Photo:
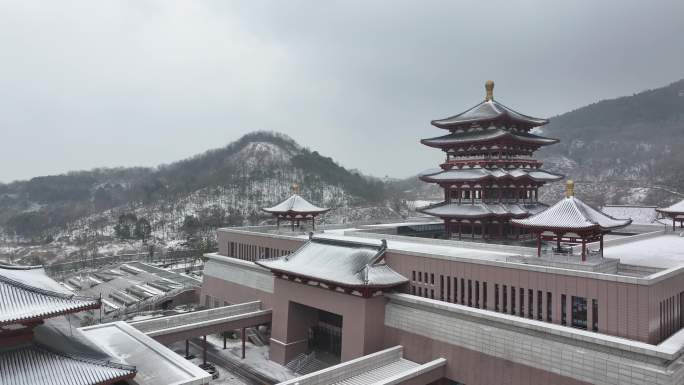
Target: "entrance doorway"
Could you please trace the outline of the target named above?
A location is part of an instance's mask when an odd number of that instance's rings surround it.
[[[318,322],[310,328],[309,341],[310,350],[315,350],[319,352],[330,354],[337,358],[341,357],[342,343],[342,316],[321,310],[318,310]]]

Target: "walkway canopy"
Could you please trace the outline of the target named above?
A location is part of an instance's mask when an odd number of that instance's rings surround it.
[[[264,211],[270,213],[277,219],[278,228],[281,220],[289,220],[291,223],[292,229],[293,231],[296,223],[298,227],[301,220],[311,220],[312,226],[315,230],[315,218],[319,215],[331,210],[328,208],[324,208],[316,206],[312,204],[298,194],[299,187],[295,185],[293,188],[293,194],[288,198],[275,206],[261,209]]]
[[[541,240],[556,240],[557,245],[554,251],[562,254],[567,251],[561,248],[561,241],[565,241],[582,244],[582,261],[586,261],[586,243],[600,241],[600,252],[603,253],[603,234],[626,226],[631,223],[631,219],[616,219],[586,204],[574,196],[574,182],[570,180],[566,182],[566,197],[544,211],[525,219],[515,219],[511,221],[514,225],[528,229],[537,234],[537,242],[538,256],[541,256]]]
[[[663,208],[656,208],[656,211],[671,219],[672,221],[672,226],[673,232],[675,229],[675,225],[678,220],[680,224],[680,227],[684,227],[684,200],[667,207]]]

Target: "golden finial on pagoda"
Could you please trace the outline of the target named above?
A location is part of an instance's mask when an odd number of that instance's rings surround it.
[[[296,184],[293,184],[292,188],[292,192],[295,194],[299,194],[300,189],[299,185],[295,183]]]
[[[490,80],[487,80],[485,84],[486,94],[486,101],[492,101],[493,99],[493,93],[494,85],[494,81]]]
[[[572,180],[567,180],[566,185],[566,198],[568,198],[574,196],[574,181]]]

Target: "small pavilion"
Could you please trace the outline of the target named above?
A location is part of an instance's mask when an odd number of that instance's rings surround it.
[[[670,218],[672,221],[672,230],[674,231],[676,227],[676,222],[679,222],[680,228],[684,226],[684,200],[681,201],[670,206],[665,208],[656,208],[656,211],[666,217]]]
[[[565,249],[561,248],[561,242],[567,242],[575,244],[581,243],[582,247],[581,260],[586,261],[587,252],[585,244],[600,241],[599,253],[603,256],[603,238],[606,233],[629,225],[633,221],[629,219],[617,219],[591,207],[574,196],[574,181],[568,180],[566,184],[566,193],[565,198],[540,213],[524,219],[515,219],[511,221],[513,225],[528,229],[537,236],[537,254],[541,257],[541,241],[556,241],[554,252],[561,254],[565,253],[570,254],[572,249]]]
[[[276,218],[278,228],[279,228],[281,220],[289,220],[291,223],[292,232],[295,228],[295,224],[298,228],[301,220],[311,220],[313,230],[315,230],[315,220],[317,216],[331,210],[328,208],[322,208],[312,204],[299,195],[299,189],[298,185],[293,185],[293,194],[288,198],[275,206],[267,208],[262,208],[263,211],[270,213]]]

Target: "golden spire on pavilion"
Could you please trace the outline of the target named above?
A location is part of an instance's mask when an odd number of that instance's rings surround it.
[[[493,93],[494,85],[494,81],[490,80],[487,80],[485,84],[486,93],[486,97],[485,101],[492,101],[493,99]]]
[[[567,199],[568,198],[574,196],[574,181],[572,180],[567,180],[566,185],[566,191],[565,195]]]

